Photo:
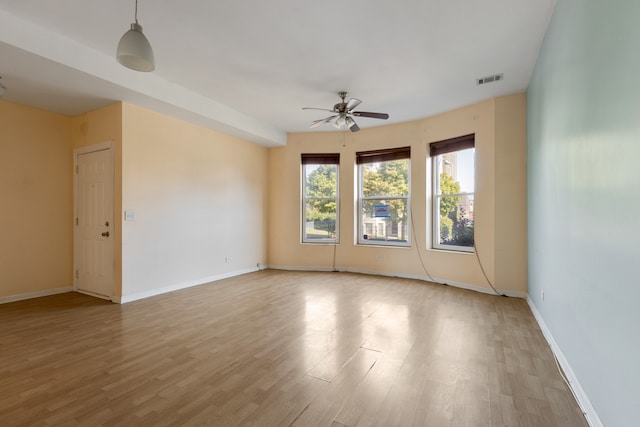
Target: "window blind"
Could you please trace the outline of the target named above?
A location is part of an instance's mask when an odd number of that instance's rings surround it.
[[[433,157],[444,154],[471,148],[474,148],[475,144],[475,133],[467,135],[449,139],[431,143],[430,146],[430,156]]]
[[[402,147],[398,148],[386,149],[381,150],[369,151],[360,152],[356,153],[356,163],[359,164],[375,163],[379,162],[397,160],[406,159],[410,159],[410,147]]]
[[[303,165],[308,164],[314,164],[318,165],[329,164],[339,164],[340,157],[340,153],[314,153],[312,154],[301,154],[301,162]]]

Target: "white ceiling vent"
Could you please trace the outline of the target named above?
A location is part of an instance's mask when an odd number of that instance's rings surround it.
[[[501,74],[492,75],[477,79],[476,80],[477,85],[481,85],[493,82],[504,80],[504,76],[503,73],[499,73]]]

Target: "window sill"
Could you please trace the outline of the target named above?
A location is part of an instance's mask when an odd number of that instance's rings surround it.
[[[436,248],[426,248],[427,251],[443,253],[458,255],[475,255],[475,249],[472,251],[467,251],[450,249]]]
[[[304,241],[300,242],[301,244],[306,245],[339,245],[340,243],[339,241],[331,240],[325,240],[323,241]]]
[[[412,245],[408,243],[406,244],[393,244],[371,243],[366,243],[358,242],[355,246],[364,247],[385,248],[394,248],[407,249],[411,249]]]

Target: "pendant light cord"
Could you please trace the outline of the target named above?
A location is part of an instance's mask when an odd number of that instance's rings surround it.
[[[137,14],[138,10],[138,0],[136,0],[135,3],[135,13],[134,15],[135,19],[135,23],[138,24]]]

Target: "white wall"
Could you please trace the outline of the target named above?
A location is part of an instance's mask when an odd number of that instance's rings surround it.
[[[528,178],[529,294],[603,423],[610,426],[640,426],[640,393],[640,341],[637,329],[640,324],[640,282],[637,269],[640,253],[640,85],[638,78],[640,70],[640,1],[559,0],[528,91]]]
[[[122,300],[126,301],[254,270],[258,263],[266,264],[266,202],[268,154],[266,148],[131,105],[123,104],[122,209],[135,211],[135,221],[123,221],[122,240],[122,254],[123,270]]]

